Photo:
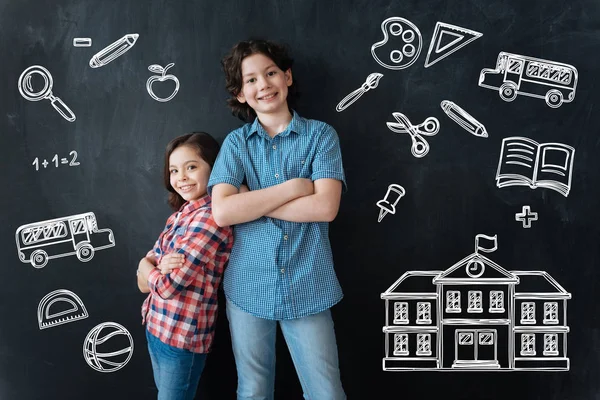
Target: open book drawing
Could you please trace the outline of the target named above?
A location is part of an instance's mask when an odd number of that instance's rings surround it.
[[[541,144],[531,139],[523,137],[508,137],[503,140],[496,178],[498,188],[517,185],[528,186],[533,189],[540,187],[548,188],[557,191],[566,197],[570,192],[573,162],[575,150],[573,147],[559,143],[545,143]]]

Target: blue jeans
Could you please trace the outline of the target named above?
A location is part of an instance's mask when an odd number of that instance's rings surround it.
[[[177,348],[166,344],[146,330],[146,335],[148,343],[148,347],[153,369],[155,383],[158,389],[158,400],[193,400],[195,395],[202,371],[204,367],[207,354],[194,353],[187,350]]]
[[[340,400],[347,399],[341,384],[338,362],[338,355],[333,323],[330,310],[298,319],[277,321],[259,318],[243,311],[228,300],[227,311],[238,377],[237,400],[274,400],[275,364],[275,346],[277,322],[280,325],[303,389],[305,400]]]

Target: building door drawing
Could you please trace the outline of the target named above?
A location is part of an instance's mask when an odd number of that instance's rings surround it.
[[[497,332],[493,329],[457,329],[455,333],[455,359],[452,368],[471,368],[475,369],[484,368],[500,368],[497,358]]]

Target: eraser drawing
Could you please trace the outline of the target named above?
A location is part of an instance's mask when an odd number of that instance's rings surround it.
[[[381,25],[381,29],[384,36],[382,40],[373,44],[371,48],[371,52],[373,57],[378,64],[388,69],[397,70],[406,68],[412,65],[419,57],[422,47],[422,36],[420,31],[412,22],[400,17],[390,17],[383,21]]]
[[[76,47],[91,47],[92,43],[92,39],[90,38],[74,38],[73,41],[73,46]]]

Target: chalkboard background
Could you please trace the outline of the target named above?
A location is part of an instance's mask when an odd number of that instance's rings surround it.
[[[597,84],[600,61],[600,6],[596,0],[350,1],[157,1],[65,1],[1,0],[0,5],[0,157],[2,164],[0,207],[2,218],[0,244],[3,256],[0,296],[0,399],[147,399],[156,395],[139,309],[145,296],[137,291],[135,272],[139,258],[153,245],[169,213],[160,179],[164,147],[172,137],[195,130],[206,130],[220,139],[241,123],[229,114],[219,60],[235,42],[251,37],[271,38],[289,44],[296,60],[293,71],[302,94],[297,110],[304,116],[326,121],[339,133],[349,188],[330,233],[337,271],[346,298],[333,308],[343,384],[350,399],[600,399],[599,238],[600,149]],[[444,270],[473,251],[475,234],[498,235],[499,250],[488,256],[508,270],[545,270],[573,295],[568,305],[570,371],[489,373],[465,372],[383,372],[385,309],[381,294],[408,270]],[[500,50],[576,65],[580,75],[575,101],[552,110],[542,99],[520,96],[513,102],[503,102],[496,92],[477,86],[480,69],[494,67]],[[111,228],[117,245],[97,252],[87,264],[72,256],[52,260],[41,270],[19,261],[14,234],[20,225],[93,211],[100,228]],[[495,176],[503,137],[525,136],[540,142],[561,142],[576,148],[571,192],[567,198],[550,189],[521,187],[496,188]],[[83,339],[94,326],[110,320],[127,327],[135,343],[133,357],[125,367],[113,373],[98,373],[85,363],[82,352]],[[381,22],[396,15],[412,21],[423,33],[423,49],[417,62],[407,69],[394,71],[380,67],[369,53],[372,44],[382,39]],[[197,399],[235,399],[236,376],[225,313],[221,308],[215,346],[201,380]],[[56,289],[70,289],[83,300],[90,316],[86,319],[40,331],[35,314],[41,297]],[[77,115],[75,123],[66,122],[47,101],[29,102],[21,96],[16,85],[21,72],[31,65],[43,65],[54,76],[54,91]],[[430,67],[424,68],[425,57],[437,20],[482,32],[484,36]],[[440,119],[441,131],[435,136],[426,138],[432,149],[423,159],[411,156],[409,136],[392,133],[385,124],[393,120],[392,112],[404,112],[415,125],[431,115]],[[169,64],[182,85],[174,99],[165,103],[153,100],[145,90],[149,64]],[[280,335],[276,382],[277,399],[301,399],[301,390],[289,356]],[[489,139],[473,137],[445,116],[439,105],[443,99],[454,100],[487,126]],[[93,54],[129,32],[141,35],[132,49],[103,68],[91,69],[88,63]],[[395,212],[377,223],[377,205],[391,182],[402,185],[406,191]],[[360,86],[371,71],[384,74],[378,85],[343,112],[335,112],[335,106],[344,96]],[[526,204],[540,217],[526,230],[514,217]],[[78,167],[51,163],[53,156],[71,158],[70,151],[77,151]],[[73,47],[74,37],[91,37],[93,42],[90,48]],[[33,165],[36,158],[50,162],[47,167]]]

